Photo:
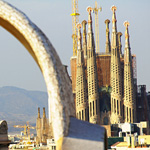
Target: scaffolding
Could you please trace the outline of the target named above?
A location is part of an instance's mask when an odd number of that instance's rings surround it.
[[[76,56],[77,54],[77,24],[79,21],[79,15],[80,15],[78,11],[78,0],[72,0],[72,15],[71,13],[72,19],[72,32],[73,46],[73,56]]]
[[[98,11],[101,11],[102,9],[100,6],[99,8],[96,0],[95,3],[95,7],[93,9],[93,13],[95,13],[95,31],[96,43],[95,41],[96,45],[96,52],[97,54],[100,50],[99,41],[99,24],[98,15]]]

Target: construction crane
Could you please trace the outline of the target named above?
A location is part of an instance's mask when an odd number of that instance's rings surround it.
[[[28,139],[30,139],[30,129],[36,129],[36,127],[31,126],[30,127],[29,122],[27,122],[27,127]]]
[[[24,132],[23,130],[24,136],[28,136],[28,139],[30,139],[30,129],[36,129],[36,127],[30,126],[28,121],[26,126],[26,123],[24,126],[20,125],[15,125],[12,127],[17,128],[24,128]]]
[[[73,56],[76,56],[77,54],[77,24],[79,21],[79,15],[80,15],[78,11],[78,0],[72,0],[72,15],[71,13],[72,19],[72,31],[73,45]]]
[[[95,3],[95,7],[93,9],[93,13],[95,13],[95,31],[96,43],[95,41],[96,45],[96,52],[97,54],[100,50],[99,41],[99,26],[98,15],[98,11],[102,11],[102,9],[100,6],[99,8],[96,0]]]
[[[23,126],[19,125],[15,125],[12,127],[17,128],[24,128],[24,131],[23,132],[25,137],[27,134],[27,129],[26,125]]]

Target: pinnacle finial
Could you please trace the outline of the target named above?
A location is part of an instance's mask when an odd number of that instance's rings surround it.
[[[107,19],[105,21],[106,26],[106,30],[109,31],[109,25],[110,21],[111,20]]]
[[[113,5],[111,8],[112,12],[113,12],[112,21],[114,24],[117,20],[116,21],[116,16],[115,12],[117,9],[117,7]]]
[[[88,22],[89,23],[93,22],[92,21],[91,11],[92,12],[93,11],[92,7],[88,6],[90,7],[87,7],[87,12],[89,13]]]
[[[128,21],[127,21],[126,22],[125,20],[124,25],[127,29],[130,24]]]
[[[88,21],[84,20],[82,22],[83,31],[82,29],[83,33],[83,45],[84,57],[87,57],[87,45],[86,32],[86,28],[87,22]]]
[[[38,118],[40,118],[40,108],[38,106]]]
[[[83,20],[82,23],[83,26],[85,24],[86,26],[87,22],[86,20]]]
[[[111,9],[113,12],[114,13],[117,9],[117,7],[113,5],[111,8]]]
[[[105,21],[105,24],[109,24],[110,22],[109,18],[108,20],[107,18]]]
[[[79,22],[77,25],[78,30],[79,29],[80,30],[82,26]]]
[[[121,38],[122,34],[121,32],[120,32],[118,32],[118,36],[120,36]]]
[[[83,35],[85,33],[86,35],[86,26],[87,22],[88,21],[84,20],[82,22],[83,31]]]
[[[91,8],[93,7],[89,6],[87,8],[87,12],[91,13],[93,9]]]
[[[128,27],[130,24],[127,20],[126,22],[125,20],[124,25],[126,28],[125,33],[125,37],[126,39],[129,38]]]
[[[79,23],[77,24],[78,32],[78,49],[82,49],[81,38],[81,29],[82,25]]]
[[[45,107],[43,107],[43,118],[46,118]]]
[[[105,20],[106,28],[106,39],[105,52],[107,53],[111,52],[110,44],[109,33],[109,26],[110,20],[108,19]]]

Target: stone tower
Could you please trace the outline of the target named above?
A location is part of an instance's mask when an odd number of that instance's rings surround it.
[[[87,71],[88,89],[88,93],[89,111],[89,120],[91,123],[100,124],[100,110],[99,101],[98,84],[97,71],[96,60],[95,47],[94,43],[94,39],[92,27],[92,18],[91,14],[92,8],[90,7],[88,7],[87,10],[89,14],[88,17],[88,29],[87,46]]]
[[[106,21],[105,19],[106,29],[106,40],[105,49],[105,53],[110,53],[111,51],[110,36],[109,38],[110,33],[109,30],[109,26],[110,20],[108,18]]]
[[[134,87],[133,76],[132,62],[130,46],[129,37],[129,32],[128,30],[129,22],[126,21],[124,24],[125,28],[126,26],[125,35],[125,44],[124,61],[124,110],[125,118],[125,122],[134,123],[135,121],[135,117],[136,119],[135,115],[136,103]]]
[[[41,143],[42,138],[41,135],[41,121],[40,112],[40,108],[38,108],[38,116],[36,120],[36,129],[37,135],[36,142],[37,144]]]
[[[45,111],[45,106],[43,109],[43,118],[41,119],[42,121],[42,142],[45,143],[47,142],[48,134],[47,130],[48,132],[48,124]]]
[[[79,119],[83,120],[88,121],[88,106],[87,91],[87,87],[85,73],[84,57],[83,55],[81,33],[81,24],[79,24],[77,25],[78,31],[78,42],[77,59],[77,66],[76,83],[76,117]]]
[[[122,48],[121,39],[122,33],[120,32],[118,32],[118,46],[120,55],[122,56]]]
[[[121,69],[120,56],[118,46],[118,42],[117,27],[116,22],[117,24],[116,16],[115,12],[117,8],[114,6],[111,7],[111,8],[113,12],[112,21],[112,31],[111,48],[111,85],[112,89],[111,96],[111,124],[115,124],[123,121],[122,114],[122,105],[123,107],[122,100],[122,76]]]

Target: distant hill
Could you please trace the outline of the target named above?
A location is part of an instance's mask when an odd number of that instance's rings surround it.
[[[18,131],[12,126],[18,124],[22,125],[26,124],[27,121],[29,121],[29,123],[35,126],[38,111],[38,107],[40,107],[41,111],[41,115],[43,114],[42,109],[44,106],[46,110],[46,114],[48,114],[48,96],[46,92],[36,91],[30,91],[23,89],[15,87],[10,86],[7,86],[0,88],[0,120],[6,120],[8,124],[9,128],[8,131],[10,132],[14,132]],[[22,128],[21,131],[23,130]]]

